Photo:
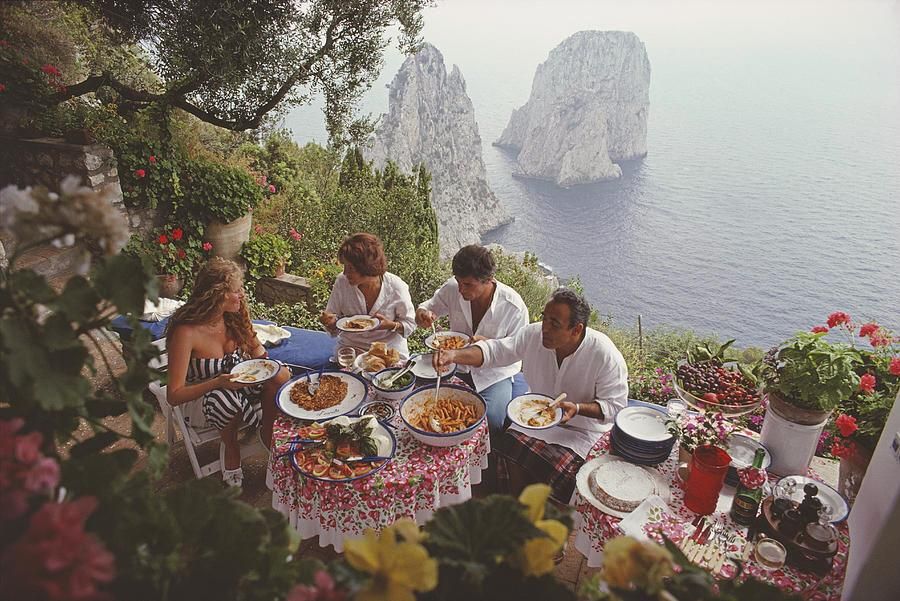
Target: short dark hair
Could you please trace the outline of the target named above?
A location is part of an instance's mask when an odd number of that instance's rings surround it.
[[[553,292],[550,297],[549,302],[565,304],[569,306],[570,310],[570,319],[569,327],[573,328],[580,323],[587,327],[591,312],[591,308],[584,296],[569,288],[564,287],[560,287]]]
[[[339,260],[350,263],[357,272],[364,276],[381,276],[387,271],[387,262],[381,240],[375,235],[367,233],[356,233],[344,240],[339,250],[338,255]]]
[[[454,276],[461,277],[472,277],[482,281],[488,280],[494,276],[496,271],[496,264],[490,250],[480,245],[473,244],[462,247],[454,256],[452,260],[452,271]]]

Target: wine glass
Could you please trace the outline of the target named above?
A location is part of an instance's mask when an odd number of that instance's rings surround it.
[[[352,347],[342,347],[338,349],[337,356],[337,361],[343,368],[347,369],[354,365],[356,357],[356,349]]]
[[[834,509],[829,505],[823,504],[818,512],[818,516],[819,524],[824,526],[828,525],[831,521],[834,513]]]

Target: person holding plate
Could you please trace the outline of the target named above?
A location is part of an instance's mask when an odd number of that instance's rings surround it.
[[[460,249],[454,256],[452,262],[452,277],[445,282],[430,299],[421,304],[416,312],[416,324],[429,329],[438,317],[449,316],[450,330],[468,335],[474,341],[505,338],[514,335],[529,323],[528,309],[521,297],[514,289],[495,279],[496,264],[490,251],[481,245],[469,245]],[[461,367],[456,374],[481,395],[487,403],[487,417],[492,435],[496,435],[503,431],[507,417],[507,409],[512,397],[513,376],[521,370],[521,362],[514,362],[508,365],[492,367]]]
[[[337,276],[327,305],[320,317],[320,321],[331,336],[338,336],[338,346],[351,346],[359,352],[367,352],[372,343],[380,341],[395,349],[404,357],[409,353],[407,338],[415,329],[414,312],[408,285],[399,277],[387,271],[387,262],[381,241],[377,236],[367,233],[357,233],[345,239],[338,252],[338,259],[343,266],[343,273]],[[378,322],[374,328],[351,331],[339,329],[339,316],[350,316],[354,315],[371,316]]]
[[[290,371],[283,366],[263,383],[238,383],[230,372],[236,364],[246,359],[267,358],[267,352],[257,338],[252,327],[243,286],[243,275],[239,266],[232,261],[216,257],[209,260],[198,273],[190,298],[170,317],[166,332],[167,350],[169,358],[167,400],[173,406],[191,403],[185,410],[186,418],[196,427],[205,423],[218,429],[223,443],[222,468],[223,478],[230,486],[241,486],[243,477],[238,433],[243,423],[260,426],[260,438],[267,448],[271,446],[272,428],[276,413],[275,396],[280,386],[290,379]]]
[[[569,289],[561,288],[554,292],[544,308],[542,322],[529,324],[512,336],[500,339],[479,341],[466,349],[438,352],[435,361],[438,367],[451,363],[488,367],[508,365],[520,361],[531,392],[555,398],[565,391],[567,398],[558,405],[564,410],[560,426],[541,430],[531,429],[514,424],[497,441],[497,480],[501,491],[516,495],[529,483],[542,482],[551,485],[553,499],[562,504],[568,503],[574,490],[576,474],[589,451],[615,417],[618,411],[626,406],[628,393],[628,370],[622,354],[605,334],[588,327],[591,308],[583,296]]]

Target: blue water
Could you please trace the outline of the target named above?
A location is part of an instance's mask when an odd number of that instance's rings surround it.
[[[426,12],[425,37],[443,51],[447,64],[458,64],[466,79],[484,144],[484,159],[492,188],[517,221],[485,235],[484,242],[498,242],[511,249],[533,251],[562,277],[579,276],[592,303],[620,325],[632,325],[640,314],[645,328],[665,324],[738,339],[738,344],[766,346],[821,322],[835,309],[900,328],[900,10],[895,3],[791,3],[788,10],[778,4],[704,3],[637,2],[624,9],[615,3],[555,4],[540,2],[482,4],[459,0]],[[550,184],[511,178],[515,156],[491,145],[507,123],[511,110],[527,101],[534,69],[563,38],[581,29],[624,29],[634,31],[645,42],[652,67],[648,157],[624,165],[621,180],[564,191]],[[307,106],[293,112],[286,121],[299,141],[326,139],[319,109]],[[387,109],[385,88],[403,59],[392,52],[386,59],[385,72],[364,103],[364,109],[377,113]]]

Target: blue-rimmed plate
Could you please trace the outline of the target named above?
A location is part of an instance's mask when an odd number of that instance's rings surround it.
[[[338,483],[344,483],[368,477],[383,469],[392,459],[396,451],[397,442],[393,431],[383,423],[373,418],[364,417],[360,418],[349,418],[351,423],[355,422],[361,419],[372,419],[375,425],[373,429],[372,436],[376,438],[379,456],[390,458],[383,461],[371,463],[344,464],[346,468],[335,462],[331,462],[326,459],[318,459],[318,454],[327,455],[321,447],[312,447],[307,451],[302,450],[298,444],[295,451],[290,453],[290,462],[293,469],[306,477],[323,482]],[[349,469],[351,473],[346,475],[344,469]],[[324,473],[317,469],[324,468]]]
[[[650,442],[650,443],[668,441],[672,436],[665,424],[666,415],[665,410],[641,406],[632,406],[622,409],[617,413],[614,421],[619,430],[623,433],[637,441]]]
[[[832,515],[831,524],[839,523],[846,519],[849,513],[849,505],[842,495],[831,487],[824,483],[809,477],[797,475],[790,475],[780,479],[777,484],[782,484],[789,478],[793,478],[796,483],[796,485],[790,498],[798,503],[802,501],[805,495],[803,488],[807,483],[811,483],[817,486],[818,490],[818,498],[832,509]]]
[[[359,375],[337,370],[324,370],[320,375],[325,376],[335,376],[348,383],[347,391],[343,399],[335,405],[318,410],[305,409],[291,399],[291,392],[295,387],[300,386],[308,387],[309,383],[317,381],[320,373],[314,372],[296,377],[286,383],[280,388],[276,397],[276,404],[283,413],[294,418],[306,420],[325,420],[354,412],[367,398],[368,390],[367,382]]]

